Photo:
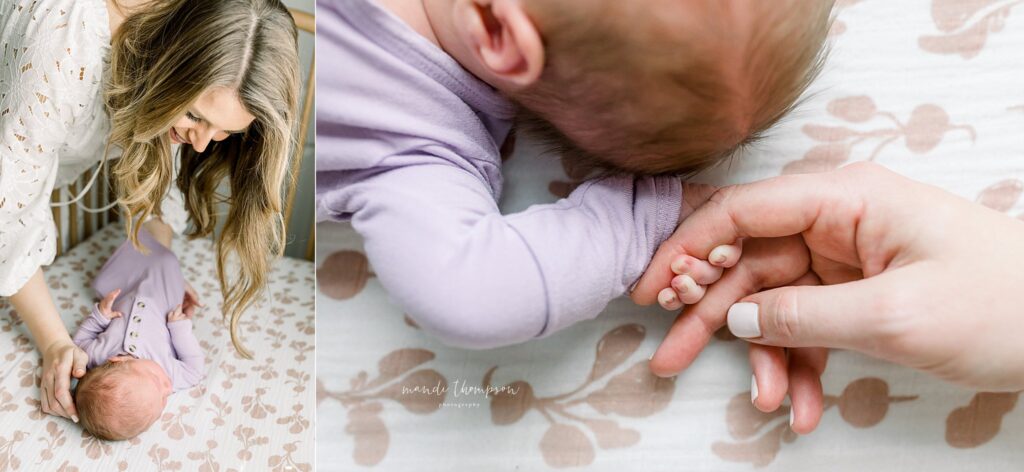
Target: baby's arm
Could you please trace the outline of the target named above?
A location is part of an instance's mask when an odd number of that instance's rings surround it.
[[[167,315],[167,326],[170,334],[172,345],[177,355],[178,361],[177,372],[172,373],[172,377],[180,377],[189,385],[195,385],[205,376],[205,361],[202,349],[192,330],[191,315],[181,310],[183,306],[179,305]]]
[[[122,313],[113,310],[112,306],[116,298],[120,293],[121,289],[116,289],[107,294],[99,303],[94,304],[91,315],[84,320],[81,324],[73,337],[73,342],[80,348],[85,351],[91,360],[95,358],[93,354],[92,349],[99,335],[105,331],[111,320],[122,316]]]
[[[424,329],[449,344],[472,348],[488,348],[517,343],[549,334],[599,314],[611,299],[620,296],[640,276],[658,244],[672,232],[679,220],[682,186],[677,178],[611,177],[585,182],[567,198],[553,204],[535,205],[520,213],[502,216],[489,188],[475,174],[451,165],[437,164],[372,171],[319,172],[317,184],[317,209],[320,220],[351,215],[353,227],[364,237],[366,253],[391,297]]]

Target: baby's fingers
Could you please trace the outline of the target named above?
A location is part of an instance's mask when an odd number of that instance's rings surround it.
[[[717,282],[722,275],[723,271],[723,267],[717,267],[706,261],[698,259],[688,255],[680,255],[675,258],[670,265],[671,270],[678,275],[689,275],[697,284],[704,285],[708,285]]]
[[[693,304],[698,302],[705,295],[705,287],[699,285],[688,275],[681,275],[674,278],[671,285],[676,292],[680,301],[685,304]]]
[[[711,265],[723,268],[730,268],[737,264],[742,253],[742,239],[731,245],[724,245],[714,248],[709,255],[709,261]]]
[[[107,294],[100,302],[100,307],[103,311],[107,311],[111,310],[113,304],[121,292],[121,289],[115,289]]]
[[[824,348],[797,348],[789,350],[789,392],[791,403],[790,425],[792,430],[799,434],[807,434],[813,431],[819,423],[823,413],[824,405],[822,386],[820,379],[827,362],[828,350]]]

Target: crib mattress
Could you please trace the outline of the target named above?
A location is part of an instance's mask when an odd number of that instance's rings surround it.
[[[313,263],[284,257],[273,265],[267,297],[248,311],[239,324],[243,344],[255,355],[252,361],[237,356],[218,308],[221,296],[216,277],[215,252],[209,240],[184,241],[176,238],[174,246],[185,276],[208,306],[194,316],[194,330],[206,355],[206,378],[198,386],[172,395],[161,418],[147,432],[129,441],[109,442],[98,440],[70,421],[40,413],[38,387],[41,357],[31,343],[27,330],[6,303],[0,300],[0,367],[4,368],[0,382],[0,470],[106,471],[189,470],[217,471],[244,470],[303,471],[313,470],[314,358]],[[88,314],[94,301],[89,284],[108,256],[124,239],[122,226],[111,223],[61,257],[44,272],[65,324],[71,333]]]
[[[446,347],[425,334],[392,303],[367,264],[359,237],[345,224],[322,224],[318,229],[318,435],[317,470],[440,470],[535,471],[559,469],[607,471],[765,470],[1018,470],[1024,466],[1024,409],[1016,393],[979,393],[956,387],[917,372],[848,352],[833,352],[823,382],[827,407],[818,430],[809,436],[797,436],[788,429],[788,407],[762,414],[750,405],[750,373],[745,343],[721,334],[686,372],[673,379],[659,380],[649,374],[645,366],[675,316],[658,308],[640,308],[623,298],[612,303],[601,316],[542,340],[488,351],[468,351]],[[849,162],[871,160],[917,180],[939,186],[1019,219],[1024,216],[1024,5],[1015,0],[910,0],[898,2],[839,0],[830,62],[802,105],[766,139],[726,165],[694,179],[717,184],[747,182],[787,173],[829,170]],[[506,188],[501,208],[508,213],[564,195],[575,180],[526,137],[505,166]]]

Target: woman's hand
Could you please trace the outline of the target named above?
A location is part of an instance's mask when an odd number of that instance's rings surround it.
[[[19,291],[10,297],[12,303],[20,318],[27,327],[43,357],[43,366],[40,386],[41,392],[40,399],[43,412],[72,419],[77,422],[77,414],[70,392],[70,375],[80,378],[85,374],[88,358],[86,354],[73,343],[66,328],[61,319],[54,304],[41,269],[39,269]]]
[[[87,354],[68,339],[54,342],[43,350],[42,374],[40,383],[41,395],[41,408],[44,413],[72,419],[76,424],[78,421],[77,412],[70,391],[70,379],[73,374],[77,379],[85,375],[88,358]]]
[[[1024,390],[1024,271],[1024,223],[925,184],[917,183],[873,164],[854,164],[830,173],[787,176],[723,189],[683,222],[675,234],[660,249],[633,293],[634,301],[650,304],[673,277],[668,264],[682,254],[705,260],[716,246],[734,243],[740,238],[800,235],[810,256],[810,272],[823,286],[789,286],[745,296],[727,312],[694,308],[675,321],[686,326],[671,329],[651,364],[673,363],[661,354],[693,359],[713,332],[727,322],[732,333],[759,345],[789,347],[829,347],[850,349],[932,373],[951,382],[983,390]],[[710,291],[701,303],[724,305],[722,300],[709,301]],[[690,311],[704,313],[699,321],[690,319]]]

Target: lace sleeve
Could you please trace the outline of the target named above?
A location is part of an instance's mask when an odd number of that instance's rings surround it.
[[[96,100],[92,69],[103,65],[102,56],[85,41],[77,41],[75,29],[53,27],[53,31],[42,31],[34,24],[22,25],[11,23],[14,27],[0,28],[0,297],[15,294],[39,268],[52,262],[56,251],[56,231],[49,202],[62,154],[68,146],[82,140],[72,132],[81,123],[76,123]],[[14,17],[12,22],[27,21],[23,15]],[[31,21],[43,22],[31,16]]]

